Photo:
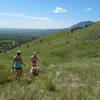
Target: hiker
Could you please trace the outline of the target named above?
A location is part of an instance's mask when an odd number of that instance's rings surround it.
[[[19,80],[20,80],[20,77],[22,73],[22,63],[25,67],[26,65],[23,63],[21,55],[22,54],[21,51],[17,51],[17,55],[15,57],[14,55],[13,61],[13,65],[16,72],[16,79]]]
[[[30,71],[30,74],[36,76],[34,75],[38,75],[39,67],[37,66],[38,56],[37,58],[37,53],[35,52],[33,52],[33,55],[31,57],[32,67]]]

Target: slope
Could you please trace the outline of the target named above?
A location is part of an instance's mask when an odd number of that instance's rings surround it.
[[[35,100],[33,99],[40,100],[70,100],[99,100],[100,98],[99,94],[100,90],[99,86],[100,86],[100,56],[100,45],[99,47],[100,39],[100,22],[97,22],[97,23],[86,28],[73,31],[74,32],[68,31],[63,31],[48,35],[34,41],[30,43],[29,47],[28,49],[26,45],[24,45],[19,48],[14,49],[10,51],[5,54],[1,54],[0,57],[1,61],[0,66],[1,71],[0,76],[0,93],[1,91],[0,98],[2,100],[31,100]],[[15,81],[14,77],[14,73],[10,73],[11,61],[12,57],[14,56],[17,50],[19,50],[20,49],[23,53],[23,59],[26,64],[27,64],[27,68],[24,68],[23,75],[22,79],[20,83]],[[29,70],[31,66],[30,57],[31,56],[33,51],[39,52],[38,53],[40,59],[39,62],[39,66],[41,66],[41,71],[39,76],[30,78],[29,74]]]

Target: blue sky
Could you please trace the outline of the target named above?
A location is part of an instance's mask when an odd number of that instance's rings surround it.
[[[100,0],[0,0],[0,28],[26,28],[41,29],[45,29],[50,28],[48,29],[55,28],[65,28],[77,23],[81,21],[92,20],[92,21],[96,21],[100,20]]]

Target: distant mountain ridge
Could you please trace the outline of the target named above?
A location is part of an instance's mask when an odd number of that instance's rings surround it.
[[[40,36],[44,35],[49,34],[63,30],[67,30],[78,29],[90,26],[91,25],[96,23],[92,21],[84,21],[82,22],[81,22],[77,24],[70,26],[72,27],[61,29],[8,29],[4,28],[6,29],[1,28],[0,30],[0,34],[14,34],[23,35],[36,36]]]
[[[91,21],[84,21],[82,22],[77,23],[79,24],[72,25],[69,29],[69,30],[73,29],[84,28],[89,26],[93,24],[95,24],[95,22]]]

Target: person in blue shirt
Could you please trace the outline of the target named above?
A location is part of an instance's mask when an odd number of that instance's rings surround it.
[[[16,72],[16,79],[19,80],[22,73],[22,65],[23,65],[27,66],[23,63],[21,53],[22,55],[21,51],[17,51],[17,55],[15,57],[14,55],[13,61],[13,65]]]

